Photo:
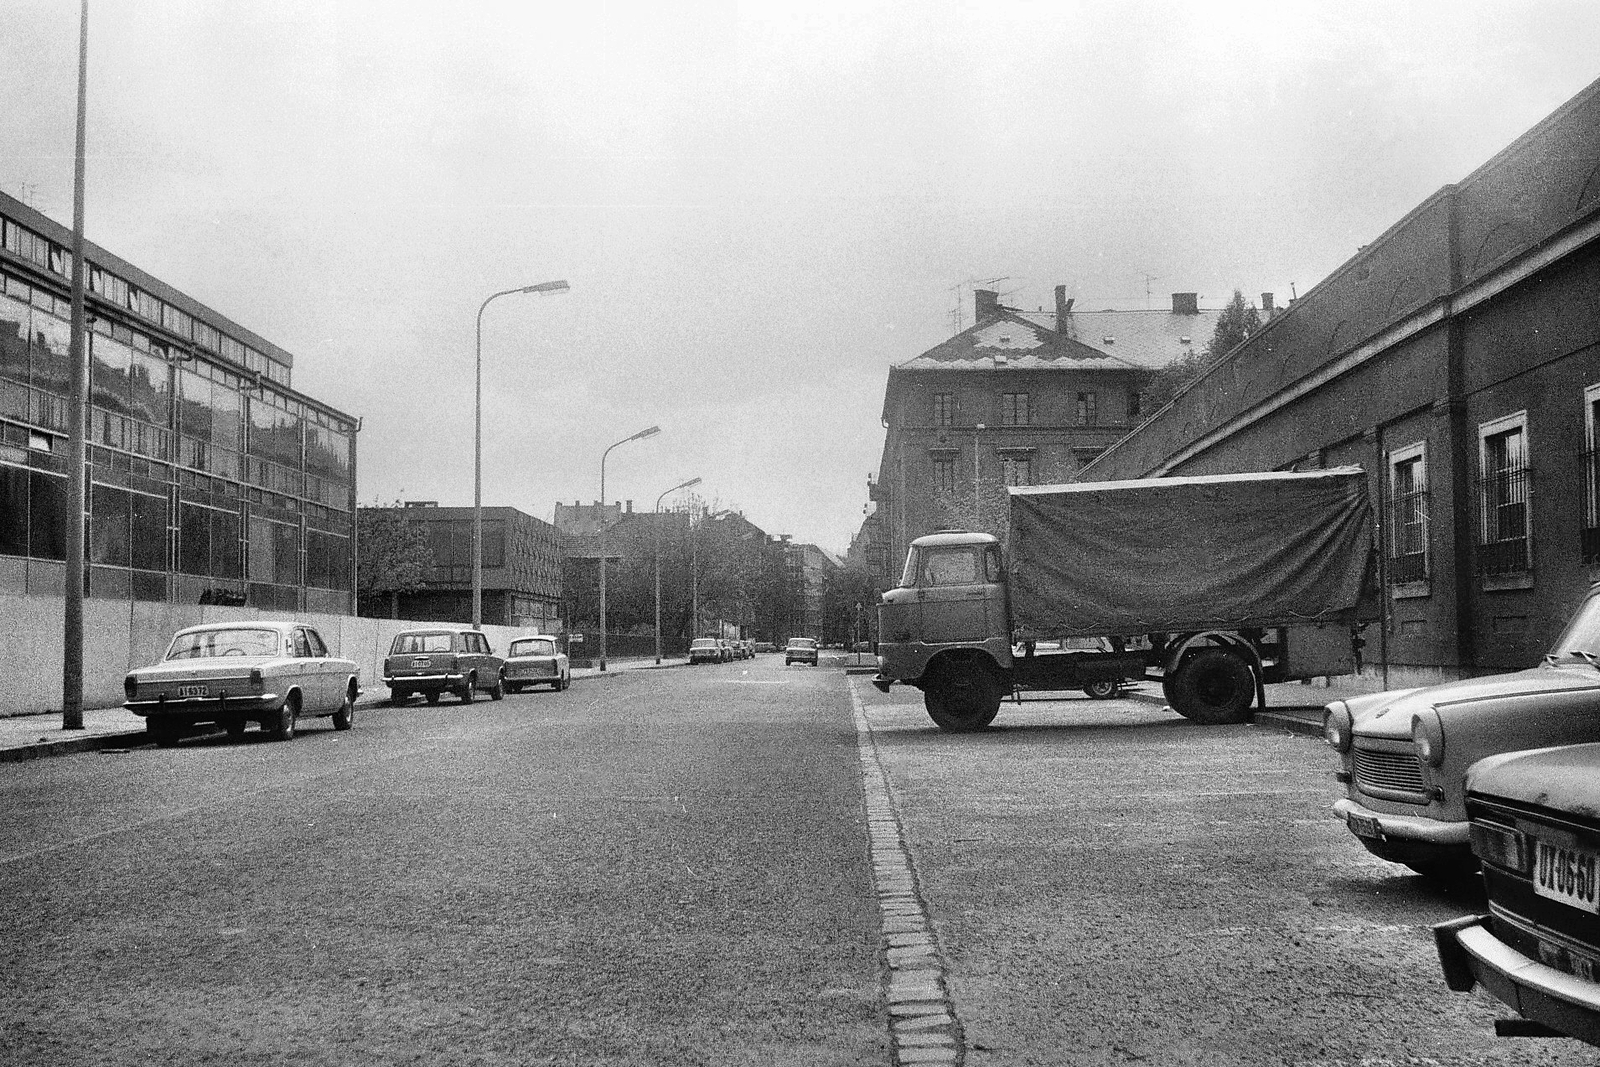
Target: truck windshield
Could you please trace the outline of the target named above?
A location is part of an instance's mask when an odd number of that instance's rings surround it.
[[[979,584],[984,580],[979,567],[978,554],[969,546],[949,548],[933,548],[921,550],[915,585],[927,587]]]
[[[1585,659],[1593,663],[1600,654],[1600,597],[1589,597],[1581,606],[1555,644],[1547,660]]]

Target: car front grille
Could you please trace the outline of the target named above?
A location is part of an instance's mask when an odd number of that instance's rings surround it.
[[[1423,795],[1424,791],[1421,765],[1414,752],[1395,752],[1367,749],[1357,746],[1354,751],[1354,772],[1356,785],[1364,791],[1379,790]]]

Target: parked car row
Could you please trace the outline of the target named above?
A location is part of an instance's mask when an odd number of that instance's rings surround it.
[[[758,650],[754,641],[746,639],[732,639],[705,637],[691,640],[688,657],[690,664],[709,662],[727,662],[749,658],[753,658]]]
[[[292,739],[302,718],[329,717],[335,730],[348,730],[353,724],[355,702],[362,692],[357,663],[335,656],[314,626],[289,621],[251,621],[200,625],[178,631],[159,663],[129,672],[124,679],[125,708],[145,718],[146,734],[159,746],[175,744],[186,731],[201,725],[217,725],[236,738],[253,722],[277,741]],[[396,705],[417,694],[433,705],[447,692],[467,704],[482,690],[495,700],[529,686],[547,684],[557,692],[570,686],[570,664],[553,637],[534,635],[513,640],[504,659],[495,653],[486,634],[472,629],[429,628],[402,632],[395,637],[383,666],[383,681]]]
[[[1368,851],[1432,877],[1449,878],[1481,870],[1489,909],[1433,928],[1441,965],[1449,988],[1465,992],[1479,985],[1538,1026],[1600,1045],[1600,652],[1600,586],[1594,587],[1540,666],[1523,671],[1329,703],[1324,716],[1324,735],[1344,761],[1338,776],[1347,789],[1333,809]]]

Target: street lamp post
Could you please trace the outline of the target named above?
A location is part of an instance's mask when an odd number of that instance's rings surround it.
[[[485,299],[477,313],[475,371],[474,487],[472,554],[473,561],[472,626],[476,629],[482,626],[482,525],[481,502],[481,364],[481,344],[482,322],[484,311],[490,302],[500,297],[517,293],[558,292],[569,290],[566,280],[556,280],[497,292]]]
[[[658,496],[655,506],[655,565],[654,569],[655,601],[655,663],[660,664],[662,660],[661,617],[660,539],[661,523],[660,505],[665,496],[680,489],[691,487],[700,483],[701,478],[697,476],[668,489]]]
[[[607,538],[608,528],[605,518],[606,493],[605,488],[605,463],[610,451],[623,444],[653,436],[660,432],[660,426],[652,426],[612,444],[603,452],[600,473],[600,628],[600,657],[599,670],[604,673],[607,669]]]
[[[85,552],[84,539],[87,369],[85,347],[86,321],[84,247],[88,0],[82,0],[80,11],[79,54],[74,175],[71,298],[69,351],[68,448],[68,479],[64,539],[65,557],[62,682],[62,725],[65,730],[84,730],[83,703],[83,615]]]

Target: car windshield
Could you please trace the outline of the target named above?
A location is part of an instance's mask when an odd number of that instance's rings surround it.
[[[547,656],[554,655],[556,651],[554,641],[550,639],[524,639],[511,642],[509,653],[512,656]]]
[[[691,644],[690,648],[704,648],[715,647],[715,643],[714,639],[695,639]]]
[[[817,647],[817,643],[815,639],[798,638],[789,640],[789,647],[809,649],[813,649]]]
[[[1593,664],[1600,655],[1600,597],[1589,597],[1580,607],[1546,658],[1549,661],[1585,660]]]
[[[165,658],[175,660],[229,656],[273,656],[279,654],[280,636],[278,631],[270,629],[243,629],[227,628],[190,631],[176,636]]]
[[[452,634],[447,633],[410,633],[398,635],[395,639],[391,651],[391,655],[448,652],[452,649]]]

